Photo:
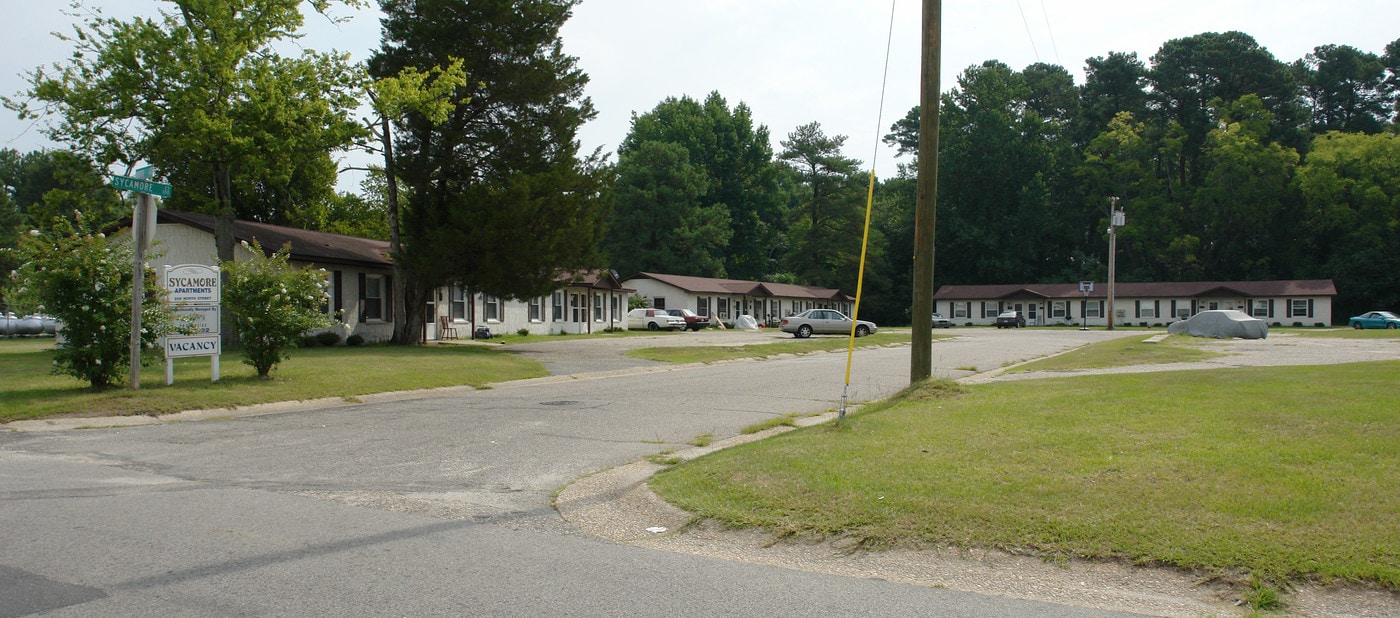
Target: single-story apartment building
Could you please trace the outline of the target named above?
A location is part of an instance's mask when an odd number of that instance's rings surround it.
[[[550,296],[521,301],[470,292],[460,285],[436,289],[424,307],[424,341],[471,336],[474,327],[485,326],[496,334],[513,333],[523,329],[535,334],[586,333],[610,328],[624,328],[628,297],[635,291],[622,285],[615,273],[606,271],[591,273],[569,273],[559,276],[560,287]],[[233,223],[234,242],[258,243],[268,252],[289,246],[289,260],[293,265],[325,269],[331,289],[327,312],[346,326],[344,335],[359,334],[372,343],[390,340],[394,330],[393,271],[388,242],[240,220]],[[185,264],[217,265],[213,241],[214,216],[161,209],[158,213],[153,255],[148,261],[154,267]],[[235,249],[235,260],[248,255],[249,249],[239,244]]]
[[[751,315],[761,324],[775,322],[780,319],[812,308],[834,309],[851,316],[854,298],[838,290],[800,285],[640,272],[625,279],[623,283],[648,300],[651,307],[663,309],[690,309],[699,315],[713,318],[723,322],[730,322],[742,315]]]
[[[1106,325],[1109,311],[1113,311],[1114,324],[1158,326],[1189,317],[1203,310],[1236,309],[1273,324],[1287,326],[1299,325],[1310,326],[1330,325],[1333,319],[1332,304],[1337,292],[1332,279],[1230,282],[1116,283],[1113,307],[1107,307],[1108,286],[1102,283],[1086,286],[1076,283],[983,285],[944,285],[934,294],[934,310],[958,325],[991,325],[1001,311],[1020,311],[1029,325]]]

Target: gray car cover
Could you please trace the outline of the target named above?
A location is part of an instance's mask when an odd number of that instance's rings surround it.
[[[1208,310],[1196,314],[1185,320],[1172,323],[1168,327],[1168,334],[1187,334],[1199,337],[1257,339],[1267,338],[1268,326],[1265,321],[1252,317],[1241,311],[1235,310]]]

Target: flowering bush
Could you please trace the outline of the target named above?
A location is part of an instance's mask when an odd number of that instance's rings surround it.
[[[60,221],[48,232],[33,230],[21,237],[18,246],[11,249],[21,266],[10,273],[10,284],[4,296],[21,312],[49,314],[61,324],[61,336],[55,347],[54,371],[88,381],[93,388],[101,388],[118,383],[129,367],[133,276],[133,250],[129,242],[118,242],[88,230],[81,214],[76,212],[75,222]],[[146,365],[157,357],[158,341],[161,336],[175,332],[175,323],[163,300],[165,291],[158,283],[154,270],[147,266],[145,273],[141,341],[143,349],[142,364]]]
[[[322,310],[328,299],[325,271],[290,267],[287,248],[280,249],[269,258],[258,243],[245,244],[252,256],[249,260],[224,262],[220,266],[228,276],[222,298],[223,305],[231,314],[234,333],[243,348],[244,362],[254,367],[260,377],[267,377],[273,368],[288,357],[287,353],[309,331],[330,327],[335,323]]]

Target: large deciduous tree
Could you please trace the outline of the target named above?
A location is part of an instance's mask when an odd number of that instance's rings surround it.
[[[597,153],[580,157],[576,130],[596,113],[582,91],[588,80],[573,57],[564,53],[558,31],[570,16],[576,0],[381,0],[383,43],[370,62],[370,74],[377,79],[396,76],[409,67],[425,72],[460,59],[468,79],[454,95],[457,104],[440,124],[412,111],[398,124],[395,141],[396,177],[409,191],[402,214],[403,250],[394,257],[411,265],[414,281],[406,281],[394,340],[403,344],[421,339],[421,307],[432,288],[451,283],[503,298],[529,298],[550,293],[563,273],[602,266],[598,246],[608,208],[611,170]]]
[[[732,109],[718,92],[711,92],[702,103],[689,97],[667,98],[651,111],[633,118],[631,130],[618,150],[621,158],[648,141],[675,144],[685,149],[690,163],[705,174],[706,186],[697,203],[703,208],[719,208],[727,211],[728,224],[732,229],[724,246],[719,248],[723,268],[718,274],[741,279],[761,279],[776,272],[779,241],[785,226],[783,219],[784,192],[781,188],[767,127],[754,125],[749,108],[741,102]],[[685,270],[676,274],[702,274]]]
[[[1300,225],[1289,226],[1299,231],[1299,240],[1288,247],[1310,256],[1312,262],[1301,270],[1307,276],[1335,278],[1339,295],[1336,315],[1346,316],[1377,308],[1400,308],[1400,286],[1396,285],[1400,264],[1400,234],[1395,233],[1400,217],[1400,136],[1392,134],[1362,135],[1333,132],[1317,137],[1312,144],[1306,162],[1297,169],[1297,184],[1304,206]]]
[[[614,191],[614,205],[603,248],[610,258],[610,266],[628,274],[645,271],[721,278],[725,275],[723,259],[724,247],[730,238],[729,213],[720,205],[705,206],[699,201],[708,186],[705,172],[690,163],[688,150],[677,144],[661,142],[644,142],[623,153],[617,167],[618,179]]]
[[[28,100],[5,102],[25,116],[56,115],[46,131],[51,138],[91,157],[101,166],[119,164],[128,168],[144,161],[156,166],[176,187],[171,204],[214,214],[216,253],[222,261],[233,259],[232,220],[241,214],[267,219],[266,210],[299,198],[298,191],[323,192],[335,178],[326,172],[326,152],[349,144],[359,127],[349,119],[358,77],[345,56],[307,51],[294,58],[281,57],[274,45],[297,38],[302,23],[301,0],[169,0],[157,18],[137,18],[127,21],[104,17],[96,10],[66,38],[75,44],[75,53],[67,63],[38,68],[29,75]],[[321,13],[337,3],[332,0],[311,0],[308,4]],[[340,0],[344,5],[359,6],[361,0]]]

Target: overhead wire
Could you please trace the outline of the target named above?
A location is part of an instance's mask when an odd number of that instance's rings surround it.
[[[891,6],[885,59],[879,105],[877,113],[875,146],[871,161],[868,190],[855,300],[852,315],[851,330],[848,337],[848,351],[844,382],[837,422],[845,418],[853,363],[854,344],[859,320],[859,313],[863,290],[863,283],[873,205],[873,195],[876,179],[876,162],[879,154],[880,134],[883,123],[883,111],[887,86],[897,0],[891,0]]]

